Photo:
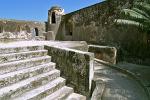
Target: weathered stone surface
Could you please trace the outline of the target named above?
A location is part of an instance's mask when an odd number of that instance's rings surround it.
[[[146,90],[149,96],[149,100],[150,98],[150,66],[139,65],[125,62],[121,62],[116,65],[116,66],[123,70],[125,70],[127,72],[132,73],[130,74],[135,75],[133,76],[137,78],[137,79],[141,84],[141,86],[142,84],[144,89],[145,87],[145,92]]]
[[[71,44],[73,45],[67,48],[69,48],[82,51],[87,52],[88,52],[88,45],[86,41],[79,41],[81,42],[75,41],[68,41],[66,42],[70,42],[70,46]]]
[[[56,63],[57,68],[61,70],[61,75],[65,77],[67,80],[67,84],[68,84],[74,87],[75,91],[75,92],[83,94],[87,96],[89,95],[89,92],[91,88],[91,83],[93,76],[93,61],[94,55],[92,53],[84,52],[76,50],[63,48],[47,46],[44,48],[48,50],[48,54],[51,55],[53,60],[52,61]]]
[[[83,96],[75,93],[73,93],[65,100],[86,100],[86,97]]]
[[[16,33],[6,32],[0,33],[0,42],[7,42],[5,43],[10,42],[19,41],[32,40],[37,40],[41,41],[45,40],[45,36],[34,36],[33,38],[32,33],[28,33],[24,31],[23,31]]]
[[[41,65],[34,67],[29,68],[20,70],[18,71],[16,71],[9,73],[1,75],[0,76],[0,88],[4,87],[17,82],[21,81],[25,79],[30,78],[37,75],[48,72],[54,69],[55,68],[55,64],[51,62],[52,63],[49,63]]]
[[[29,33],[33,33],[33,35],[36,27],[38,30],[39,35],[41,36],[43,34],[41,33],[45,31],[45,23],[44,22],[32,21],[18,20],[11,20],[7,19],[9,20],[1,19],[0,20],[0,28],[4,29],[3,30],[3,32],[19,33],[22,31],[22,32]]]
[[[91,100],[103,100],[102,97],[103,93],[105,89],[105,83],[101,80],[95,80],[96,86],[92,94]]]
[[[54,80],[38,88],[32,90],[24,94],[19,97],[14,98],[13,100],[27,100],[31,99],[36,100],[40,100],[46,96],[47,96],[58,90],[60,88],[64,86],[65,86],[65,79],[64,79],[60,77],[58,78],[57,78]]]
[[[45,56],[43,57],[39,57],[25,60],[21,60],[12,62],[4,63],[5,64],[0,64],[0,74],[8,73],[9,72],[19,70],[26,68],[32,67],[44,64],[50,62],[51,62],[51,57],[49,56]]]
[[[55,40],[55,36],[56,36],[53,31],[49,31],[45,33],[46,40]]]
[[[22,43],[17,44],[17,46],[13,43],[9,45],[0,45],[0,100],[19,100],[36,99],[40,100],[46,97],[51,98],[51,100],[58,99],[67,98],[72,92],[73,94],[73,88],[71,88],[67,87],[60,92],[61,88],[65,86],[65,79],[61,78],[60,75],[60,71],[55,69],[55,63],[51,63],[51,57],[47,55],[47,50],[42,50],[44,49],[43,47],[45,46],[41,46],[34,44],[35,45],[31,44],[29,46],[29,42],[23,46]],[[4,61],[3,58],[7,58]],[[76,97],[81,97],[81,95],[80,95]],[[2,51],[5,50],[4,52]]]
[[[60,100],[65,100],[70,94],[74,92],[73,89],[74,88],[67,87],[65,86],[63,87],[57,91],[55,92],[43,99],[41,100],[55,100],[53,99]]]
[[[43,49],[43,45],[54,46],[56,46],[64,48],[69,48],[78,50],[83,51],[88,51],[88,45],[86,41],[18,41],[14,42],[11,42],[7,43],[7,46],[6,43],[0,43],[0,54],[3,53],[9,53],[22,52],[33,51],[37,50],[41,50]],[[13,49],[14,48],[16,49]]]
[[[38,51],[32,51],[24,52],[18,53],[20,52],[17,53],[3,54],[0,55],[0,62],[1,64],[7,62],[15,61],[27,59],[38,57],[46,56],[47,55],[47,51],[45,50],[38,50],[40,51],[36,50]]]
[[[60,71],[56,70],[52,70],[52,71],[42,74],[41,74],[37,76],[35,76],[31,78],[29,78],[25,80],[21,81],[18,83],[5,87],[0,89],[0,98],[1,100],[5,100],[10,99],[16,96],[20,96],[20,94],[21,94],[28,91],[38,87],[47,83],[55,79],[60,76]]]
[[[45,40],[45,36],[35,36],[33,39],[33,40],[44,41]]]
[[[129,74],[129,72],[126,72],[116,67],[118,66],[111,64],[109,64],[103,61],[97,60],[98,61],[94,62],[94,79],[97,81],[101,80],[105,83],[104,84],[97,84],[98,90],[95,87],[95,91],[93,95],[94,96],[98,95],[94,100],[127,100],[149,100],[148,94],[147,93],[139,81]],[[103,87],[104,85],[104,89]]]
[[[28,43],[23,42],[22,43],[14,44],[14,46],[12,42],[12,44],[9,44],[11,45],[7,47],[8,43],[7,45],[5,44],[3,44],[2,48],[0,44],[0,54],[6,54],[13,53],[26,52],[30,51],[43,50],[44,48],[44,46],[28,46],[30,43],[33,43],[31,42],[26,42]],[[21,46],[24,45],[23,43],[27,44],[26,45],[26,46]]]
[[[32,39],[32,35],[31,34],[33,33],[28,33],[24,31],[16,33],[6,32],[0,33],[0,42],[7,42],[5,43],[10,42],[22,40],[31,40]]]
[[[89,48],[89,52],[93,52],[95,54],[95,58],[106,61],[107,62],[114,64],[116,64],[117,49],[114,47],[104,46],[94,45],[90,45],[88,46]]]

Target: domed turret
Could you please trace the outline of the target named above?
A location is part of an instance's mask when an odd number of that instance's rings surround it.
[[[64,9],[62,9],[62,8],[57,6],[53,6],[49,11],[48,9],[48,23],[51,24],[55,24],[60,23],[61,19],[61,16],[64,15]]]
[[[54,41],[56,36],[61,20],[61,19],[64,14],[64,9],[62,9],[62,8],[57,6],[53,6],[53,8],[52,6],[50,10],[48,10],[48,20],[46,29],[47,31],[46,38],[49,39],[52,37]]]

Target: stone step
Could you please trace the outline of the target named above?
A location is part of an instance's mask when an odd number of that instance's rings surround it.
[[[57,91],[46,97],[41,100],[65,100],[70,94],[74,92],[73,89],[74,88],[72,88],[65,86],[63,87]]]
[[[23,47],[17,46],[19,47],[15,46],[12,46],[8,47],[1,47],[0,50],[0,54],[6,54],[13,53],[26,52],[30,51],[43,50],[44,48],[44,46],[21,46]]]
[[[82,95],[74,93],[72,93],[72,94],[68,96],[65,100],[86,100],[86,97]]]
[[[9,85],[23,80],[37,75],[48,72],[54,69],[55,67],[55,63],[49,62],[51,63],[48,63],[34,67],[24,69],[8,73],[1,75],[0,76],[0,88],[4,87]]]
[[[58,77],[58,78],[54,80],[51,82],[50,82],[47,84],[35,89],[28,92],[27,92],[19,97],[12,99],[13,100],[40,100],[45,97],[51,94],[64,86],[65,86],[65,79],[64,79],[60,77]]]
[[[34,58],[23,60],[11,62],[0,64],[0,75],[3,74],[14,71],[19,70],[26,68],[32,67],[40,65],[51,62],[51,57],[49,56],[45,56],[41,57]]]
[[[19,82],[6,87],[0,89],[0,100],[7,100],[12,98],[16,96],[18,96],[24,93],[33,89],[38,88],[38,87],[48,83],[49,82],[55,79],[60,76],[60,71],[58,70],[53,70],[47,73],[41,74],[37,76],[35,76],[33,77]]]
[[[8,62],[21,60],[33,58],[37,57],[46,56],[47,54],[47,50],[36,50],[38,51],[33,51],[21,52],[17,53],[3,54],[0,55],[0,64]]]

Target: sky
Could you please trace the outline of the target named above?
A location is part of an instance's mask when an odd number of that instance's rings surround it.
[[[0,0],[0,18],[3,19],[12,19],[25,20],[42,21],[47,21],[48,11],[52,6],[58,6],[62,7],[65,11],[65,13],[73,12],[73,11],[92,5],[100,2],[103,0]]]

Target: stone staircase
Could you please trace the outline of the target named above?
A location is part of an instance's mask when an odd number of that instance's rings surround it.
[[[15,47],[11,46],[13,47],[4,47],[0,48],[0,100],[86,100],[86,97],[78,94],[74,93],[73,88],[72,88],[65,86],[65,79],[61,78],[60,75],[60,71],[56,69],[55,68],[55,63],[51,62],[51,57],[47,55],[47,50],[44,50],[44,46],[33,46]]]

